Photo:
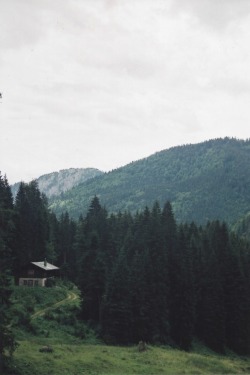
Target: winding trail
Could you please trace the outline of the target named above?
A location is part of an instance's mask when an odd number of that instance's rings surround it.
[[[69,291],[67,297],[62,300],[55,303],[45,308],[41,309],[37,311],[33,314],[31,316],[31,320],[33,320],[44,315],[46,312],[52,308],[55,308],[62,305],[71,303],[74,301],[78,300],[79,298],[78,294],[72,291]]]

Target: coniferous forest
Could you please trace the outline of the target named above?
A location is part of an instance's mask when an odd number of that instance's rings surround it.
[[[209,220],[219,219],[221,221],[225,220],[228,225],[233,225],[244,215],[248,213],[250,205],[250,176],[249,172],[250,158],[250,140],[240,140],[226,137],[207,141],[196,144],[184,145],[160,151],[148,157],[131,163],[117,169],[88,180],[80,184],[58,196],[50,197],[49,202],[51,208],[59,215],[66,211],[77,220],[80,214],[86,215],[92,198],[96,195],[101,197],[101,202],[110,212],[129,211],[134,214],[146,206],[151,207],[157,199],[162,208],[166,201],[170,201],[174,211],[176,220],[180,222],[194,222],[204,225]]]
[[[7,177],[0,176],[0,357],[7,351],[12,352],[15,348],[15,339],[9,327],[8,312],[11,293],[10,280],[17,280],[20,268],[29,262],[45,259],[61,267],[61,276],[75,283],[81,291],[81,319],[88,323],[106,343],[124,345],[137,343],[141,340],[153,344],[165,344],[186,350],[191,349],[193,340],[198,339],[217,352],[223,353],[228,348],[239,354],[250,354],[250,244],[229,230],[226,223],[213,220],[200,227],[195,223],[176,223],[171,204],[167,201],[162,208],[156,200],[154,205],[132,214],[128,211],[110,215],[97,197],[93,197],[86,216],[80,216],[78,220],[71,219],[67,213],[63,213],[59,218],[49,210],[46,196],[40,193],[36,180],[28,184],[21,183],[14,203]]]

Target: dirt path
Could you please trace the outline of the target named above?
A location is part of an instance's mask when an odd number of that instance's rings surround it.
[[[46,312],[47,311],[51,309],[51,308],[55,308],[61,305],[67,304],[72,302],[78,299],[79,299],[79,297],[75,292],[71,291],[69,291],[67,297],[60,301],[59,301],[52,305],[37,311],[33,314],[31,316],[31,320],[35,319],[35,318],[43,316]]]

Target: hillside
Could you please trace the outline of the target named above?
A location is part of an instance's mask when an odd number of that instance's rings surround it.
[[[12,327],[15,331],[18,343],[9,371],[3,372],[3,375],[43,375],[94,374],[99,375],[138,374],[180,374],[184,373],[193,374],[239,374],[249,372],[249,362],[246,356],[238,356],[230,351],[225,355],[219,355],[198,342],[194,342],[191,352],[184,352],[168,346],[148,346],[146,351],[139,352],[137,345],[131,346],[116,346],[106,345],[97,338],[92,330],[77,318],[79,306],[79,299],[68,298],[71,294],[78,295],[77,289],[73,288],[68,289],[62,285],[58,285],[57,288],[36,288],[14,287],[12,299]],[[41,350],[46,347],[52,350],[47,353]],[[44,314],[39,314],[40,310]]]
[[[41,192],[45,193],[48,198],[53,196],[57,196],[78,185],[79,184],[97,176],[102,175],[100,174],[104,173],[97,169],[91,168],[72,168],[68,169],[65,169],[58,172],[53,172],[49,174],[46,174],[37,178],[39,188]],[[15,198],[20,184],[20,182],[11,186],[12,193]]]
[[[159,152],[147,158],[137,161],[91,180],[85,182],[68,191],[59,197],[50,200],[50,208],[58,214],[67,210],[72,217],[78,218],[81,213],[85,214],[94,195],[99,197],[101,204],[105,206],[109,212],[115,212],[129,210],[133,212],[142,209],[147,205],[151,207],[154,201],[158,200],[161,205],[168,200],[171,201],[177,221],[194,221],[203,223],[209,220],[218,219],[233,223],[250,211],[250,140],[246,141],[226,138],[211,140],[193,145],[187,145],[176,147]]]

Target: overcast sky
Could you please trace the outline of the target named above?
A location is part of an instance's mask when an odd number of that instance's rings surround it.
[[[107,171],[173,146],[203,141],[208,139],[228,136],[243,139],[249,138],[250,108],[250,0],[21,0],[0,0],[0,91],[2,95],[0,107],[0,169],[11,183],[21,180],[28,181],[43,174],[72,167],[93,167]]]

